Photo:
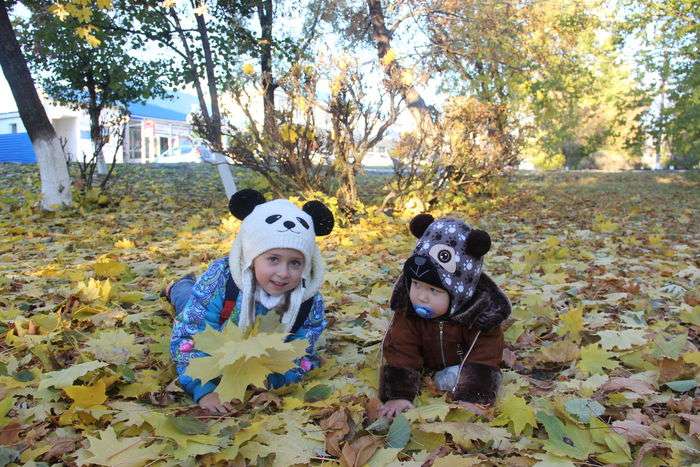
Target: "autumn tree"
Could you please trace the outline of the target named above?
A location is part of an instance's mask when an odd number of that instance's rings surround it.
[[[621,1],[625,15],[624,21],[620,26],[620,36],[622,44],[635,49],[635,56],[639,69],[639,92],[637,96],[646,109],[638,117],[635,138],[630,138],[630,142],[640,148],[644,146],[647,139],[651,140],[657,164],[662,162],[680,167],[691,168],[696,166],[700,160],[700,125],[697,117],[700,112],[700,100],[697,95],[700,84],[700,52],[697,45],[700,34],[700,5],[697,1],[681,2],[660,2],[652,0],[638,2]]]
[[[21,49],[9,16],[9,11],[12,5],[5,0],[0,0],[0,65],[9,84],[22,121],[30,137],[39,168],[42,194],[41,205],[43,209],[48,210],[71,205],[71,185],[64,155],[58,138],[39,97],[25,57]]]
[[[53,3],[42,1],[29,1],[24,4],[31,10],[31,17],[22,23],[22,34],[30,59],[30,63],[47,95],[57,102],[72,108],[86,110],[90,124],[90,136],[93,146],[92,154],[75,154],[80,166],[84,189],[91,188],[95,168],[103,177],[108,175],[103,151],[111,139],[115,146],[122,140],[123,126],[122,117],[127,114],[129,104],[165,94],[166,81],[161,77],[161,70],[170,66],[170,60],[156,59],[139,59],[133,54],[134,40],[121,30],[112,29],[108,31],[108,25],[125,20],[116,16],[108,17],[106,13],[98,10],[92,14],[91,21],[96,28],[93,41],[89,42],[76,37],[75,30],[82,25],[79,20],[71,16],[58,17],[50,12]],[[113,168],[116,157],[117,146],[111,160]]]
[[[171,66],[160,70],[173,89],[191,86],[196,93],[199,106],[196,118],[203,123],[201,136],[215,153],[223,151],[222,118],[220,106],[222,84],[230,78],[232,69],[239,66],[238,57],[241,51],[250,47],[254,40],[247,29],[243,26],[255,3],[251,0],[194,3],[169,0],[164,2],[153,0],[136,3],[126,0],[114,3],[115,14],[122,15],[131,19],[131,23],[126,25],[114,24],[104,27],[108,31],[130,34],[137,46],[161,49],[166,56],[172,60]],[[228,198],[237,190],[228,165],[220,159],[217,167]]]

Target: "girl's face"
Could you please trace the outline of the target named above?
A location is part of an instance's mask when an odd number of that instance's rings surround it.
[[[280,295],[295,289],[301,280],[305,262],[304,255],[297,250],[284,248],[275,248],[267,251],[256,257],[253,262],[253,267],[257,286],[262,287],[269,295]]]
[[[447,313],[449,307],[450,299],[449,295],[445,290],[424,282],[412,278],[409,295],[410,299],[413,305],[427,308],[432,310],[432,317],[438,317]]]

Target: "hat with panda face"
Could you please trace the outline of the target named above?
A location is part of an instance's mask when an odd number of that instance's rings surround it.
[[[484,231],[472,228],[461,220],[453,218],[441,218],[436,220],[429,214],[419,214],[410,223],[411,233],[419,240],[411,256],[404,265],[404,276],[408,279],[406,283],[410,288],[410,278],[431,284],[447,291],[450,297],[449,315],[453,315],[463,308],[473,296],[481,275],[484,255],[489,251],[491,244],[490,236]]]
[[[261,254],[271,249],[282,248],[294,249],[302,253],[305,259],[302,279],[297,287],[290,292],[289,307],[281,319],[289,331],[293,325],[302,302],[314,296],[319,290],[323,280],[324,264],[314,237],[329,234],[334,227],[334,218],[329,209],[320,201],[309,201],[301,209],[286,199],[278,199],[266,202],[262,194],[253,189],[244,189],[234,194],[229,201],[229,211],[243,223],[229,253],[229,266],[234,281],[242,294],[241,309],[238,325],[244,329],[254,321],[254,307],[255,280],[252,268],[253,260]]]

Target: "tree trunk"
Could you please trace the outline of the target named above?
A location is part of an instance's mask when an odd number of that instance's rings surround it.
[[[433,120],[430,109],[418,91],[413,84],[407,84],[402,82],[402,77],[404,70],[394,59],[385,64],[385,57],[391,48],[391,34],[386,25],[383,9],[381,4],[381,0],[367,0],[372,31],[372,37],[376,44],[380,64],[382,64],[385,72],[392,82],[393,85],[397,86],[418,128],[423,131],[430,133],[434,128]]]
[[[258,16],[261,29],[261,53],[260,58],[263,93],[264,125],[264,133],[271,137],[276,136],[275,101],[274,98],[275,86],[272,68],[272,36],[273,14],[272,0],[265,0],[257,4]]]
[[[21,118],[30,138],[39,166],[42,196],[41,205],[45,211],[71,205],[71,186],[65,158],[60,142],[40,100],[8,15],[6,0],[0,0],[0,65],[9,84]]]
[[[221,115],[219,106],[218,95],[217,80],[215,66],[209,42],[207,26],[203,15],[196,15],[197,23],[204,55],[211,109],[210,142],[214,147],[214,151],[216,155],[217,167],[228,200],[237,190],[229,165],[220,159],[224,156],[220,154],[223,148]]]

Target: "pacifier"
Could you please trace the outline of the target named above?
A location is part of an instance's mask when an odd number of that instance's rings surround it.
[[[434,312],[431,308],[419,305],[413,305],[413,307],[416,313],[421,317],[426,319],[430,319],[435,317],[436,316]]]

